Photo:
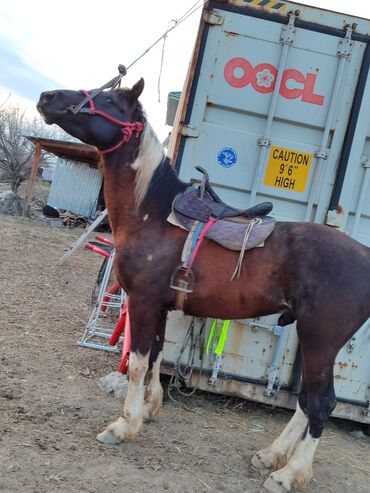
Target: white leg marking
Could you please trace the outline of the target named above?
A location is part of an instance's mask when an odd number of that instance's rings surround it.
[[[264,483],[264,487],[271,493],[284,493],[291,490],[293,486],[298,487],[302,487],[308,484],[312,478],[313,474],[312,469],[314,454],[319,443],[320,439],[312,437],[309,432],[308,432],[304,439],[302,439],[290,460],[284,468],[274,472],[270,476]]]
[[[285,466],[291,456],[298,441],[302,436],[307,425],[308,419],[297,402],[297,407],[295,413],[281,434],[272,444],[272,445],[258,452],[252,459],[252,465],[257,468],[271,468],[273,467],[279,469]]]
[[[98,441],[105,443],[118,443],[124,440],[128,440],[136,436],[142,425],[144,412],[144,378],[148,368],[149,353],[144,356],[137,353],[131,352],[129,363],[129,382],[128,391],[123,410],[123,417],[118,418],[115,422],[111,423],[105,430],[97,436]]]
[[[162,358],[162,351],[158,355],[157,360],[153,364],[152,369],[149,374],[149,379],[147,383],[145,392],[144,413],[144,419],[151,419],[157,415],[162,405],[163,397],[163,391],[162,386],[160,382],[160,366]]]

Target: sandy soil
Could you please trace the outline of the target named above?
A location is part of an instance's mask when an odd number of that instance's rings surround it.
[[[250,465],[250,459],[255,451],[268,445],[288,421],[292,413],[235,399],[198,393],[189,398],[178,397],[192,412],[167,398],[158,420],[145,425],[135,442],[112,446],[103,446],[95,440],[95,435],[120,413],[121,403],[113,397],[105,396],[98,386],[99,378],[116,369],[119,362],[119,355],[78,347],[76,342],[82,334],[90,312],[89,304],[90,294],[101,259],[90,251],[82,250],[61,268],[56,262],[82,230],[52,230],[22,219],[2,216],[0,220],[1,241],[0,290],[2,301],[0,308],[0,431],[0,491],[41,493],[66,492],[87,492],[91,493],[136,492],[204,493],[213,492],[263,492],[262,484],[265,477]],[[315,462],[315,479],[305,492],[364,493],[370,491],[370,438],[360,435],[358,439],[349,433],[360,425],[333,419],[325,431]]]

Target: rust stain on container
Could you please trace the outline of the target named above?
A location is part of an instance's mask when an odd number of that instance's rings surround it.
[[[348,362],[338,362],[337,365],[338,365],[340,369],[344,369],[348,367],[349,366]]]
[[[231,353],[236,355],[240,353],[242,345],[242,339],[244,331],[244,327],[243,327],[239,324],[235,322],[232,337],[229,337],[229,341],[230,345],[228,347],[228,351]]]

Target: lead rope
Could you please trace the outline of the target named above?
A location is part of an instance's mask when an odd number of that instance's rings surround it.
[[[151,50],[155,46],[173,30],[193,14],[200,8],[204,6],[204,5],[209,0],[202,0],[199,6],[200,0],[198,0],[195,4],[182,15],[176,22],[173,26],[166,30],[164,34],[163,34],[154,42],[139,56],[130,64],[127,67],[128,70],[130,68]]]
[[[160,66],[158,80],[157,86],[158,94],[158,101],[160,104],[161,100],[160,89],[161,82],[161,78],[163,67],[164,58],[166,43],[168,32],[169,26],[166,32],[163,36],[163,42],[162,49]],[[176,25],[178,21],[175,19],[170,19],[172,20],[168,23],[168,27],[172,22]]]
[[[168,29],[138,57],[126,67],[122,65],[118,66],[119,75],[115,77],[111,80],[99,88],[92,91],[90,95],[86,97],[76,106],[72,106],[68,109],[75,115],[82,110],[83,106],[88,102],[94,98],[99,94],[105,89],[119,87],[121,82],[121,79],[127,74],[127,70],[131,67],[144,56],[158,43],[163,39],[167,37],[168,33],[177,27],[201,7],[205,4],[207,0],[202,1],[201,5],[198,4],[200,0],[198,0],[191,8],[182,15],[175,25]]]

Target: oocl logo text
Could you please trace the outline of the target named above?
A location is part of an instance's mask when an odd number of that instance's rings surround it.
[[[246,59],[242,57],[237,57],[229,60],[224,67],[224,76],[227,83],[236,88],[242,88],[250,84],[257,92],[265,94],[273,92],[276,82],[278,71],[276,67],[268,63],[262,63],[253,67],[251,63]],[[314,90],[317,74],[315,73],[308,73],[305,75],[297,69],[289,68],[283,71],[279,92],[284,97],[288,99],[296,99],[301,98],[301,101],[312,104],[323,105],[324,101],[324,96],[315,93]]]

